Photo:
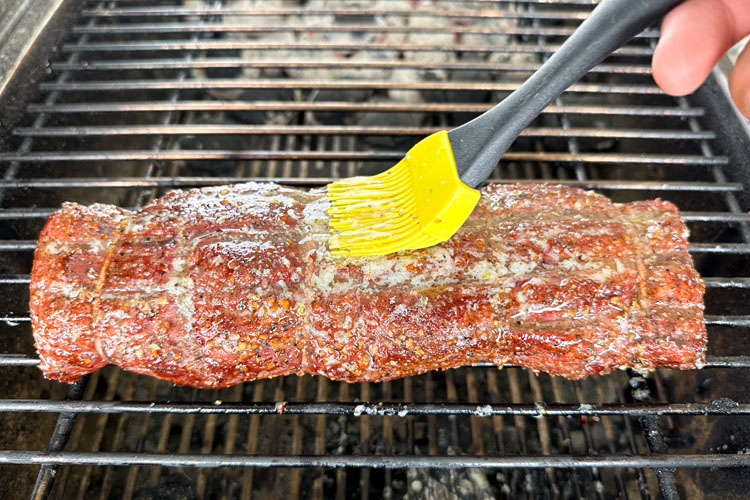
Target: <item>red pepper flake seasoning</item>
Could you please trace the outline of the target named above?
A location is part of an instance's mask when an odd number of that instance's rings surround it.
[[[421,273],[425,269],[426,263],[426,261],[423,257],[415,262],[406,266],[407,270],[413,273]]]

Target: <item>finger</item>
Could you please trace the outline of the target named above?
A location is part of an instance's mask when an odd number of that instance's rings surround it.
[[[730,76],[729,82],[730,92],[732,97],[741,113],[750,119],[750,43],[748,43],[737,59],[735,66]]]
[[[750,10],[747,0],[689,0],[677,7],[666,16],[662,26],[662,33],[653,58],[653,75],[656,82],[666,93],[673,95],[685,95],[692,92],[702,83],[725,52],[735,43],[750,31]]]

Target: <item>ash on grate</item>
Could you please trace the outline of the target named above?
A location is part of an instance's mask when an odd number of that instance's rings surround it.
[[[187,476],[178,472],[166,472],[162,474],[160,482],[158,486],[154,487],[143,486],[136,490],[132,500],[202,500],[195,488],[194,482]]]
[[[411,500],[430,500],[434,499],[441,500],[492,500],[497,498],[495,490],[491,487],[486,475],[483,471],[472,469],[459,469],[443,471],[435,477],[429,470],[417,469],[408,469],[407,478],[410,494],[403,496]]]

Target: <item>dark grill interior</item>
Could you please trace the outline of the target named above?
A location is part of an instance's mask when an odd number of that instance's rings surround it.
[[[746,188],[726,175],[738,166],[716,140],[723,133],[706,126],[713,111],[697,99],[665,97],[651,80],[649,63],[658,30],[649,29],[590,73],[530,126],[498,166],[494,180],[550,180],[594,189],[618,201],[662,197],[678,204],[691,229],[691,252],[708,287],[709,367],[696,372],[624,372],[573,382],[516,368],[470,367],[377,384],[345,384],[317,377],[290,377],[259,381],[216,392],[183,388],[109,367],[69,387],[43,380],[36,364],[28,312],[28,280],[37,236],[47,216],[64,201],[102,202],[135,208],[172,189],[261,179],[308,187],[319,186],[341,176],[373,173],[393,165],[413,143],[433,131],[458,125],[502,99],[535,69],[589,12],[592,1],[396,0],[159,1],[86,1],[73,20],[35,97],[0,155],[0,308],[0,481],[11,498],[317,498],[742,498],[749,487],[748,367],[750,217],[742,204]]]

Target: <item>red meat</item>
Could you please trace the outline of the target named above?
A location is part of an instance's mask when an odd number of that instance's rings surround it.
[[[184,385],[217,388],[259,378],[290,374],[317,374],[345,381],[380,381],[483,361],[517,365],[575,379],[624,367],[695,368],[704,364],[706,339],[703,311],[704,287],[687,252],[687,231],[673,204],[657,200],[620,205],[589,191],[542,184],[493,185],[484,189],[479,205],[462,229],[448,242],[431,248],[379,257],[356,258],[332,257],[326,250],[327,227],[325,194],[290,189],[270,184],[244,184],[171,193],[136,212],[108,206],[67,204],[51,216],[40,236],[31,277],[31,314],[41,368],[47,377],[69,383],[109,363]]]

